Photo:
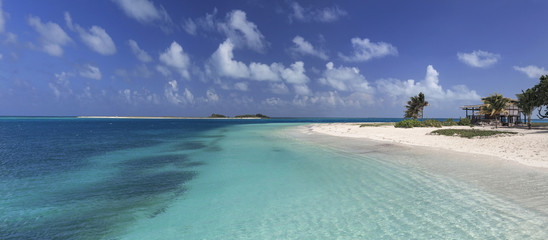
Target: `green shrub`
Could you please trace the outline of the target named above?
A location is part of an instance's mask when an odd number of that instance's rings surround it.
[[[457,125],[457,121],[456,123],[452,118],[449,118],[445,120],[442,124],[444,126],[453,126]]]
[[[460,126],[467,126],[471,125],[471,120],[468,118],[459,118],[459,122],[457,124]]]
[[[481,137],[485,137],[492,136],[500,134],[516,134],[516,132],[498,131],[487,130],[469,129],[439,129],[441,130],[436,130],[432,132],[432,134],[436,134],[448,136],[459,136],[465,138]]]
[[[422,124],[419,120],[413,119],[405,119],[401,121],[396,123],[394,126],[394,127],[399,128],[406,128],[421,127],[422,125]]]
[[[437,127],[441,128],[442,127],[442,123],[440,121],[433,119],[427,119],[422,122],[421,127]]]

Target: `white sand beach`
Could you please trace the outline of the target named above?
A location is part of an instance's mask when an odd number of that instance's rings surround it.
[[[492,156],[507,160],[514,161],[524,165],[548,169],[548,128],[527,130],[529,129],[500,127],[496,130],[517,132],[519,134],[498,136],[494,137],[469,139],[456,136],[452,136],[430,135],[429,133],[440,128],[415,128],[407,129],[390,126],[374,126],[360,127],[360,123],[328,123],[324,124],[314,124],[308,125],[308,131],[340,137],[375,140],[378,141],[384,141],[393,143],[444,149],[461,152],[476,154],[483,154]],[[467,126],[442,127],[445,128],[454,128],[471,129]],[[473,127],[477,129],[492,130],[491,127]]]

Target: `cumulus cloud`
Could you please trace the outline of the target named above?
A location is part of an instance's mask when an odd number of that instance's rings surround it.
[[[101,80],[102,76],[99,68],[95,66],[88,64],[84,66],[82,70],[79,71],[80,76],[91,79],[97,80]]]
[[[184,90],[181,95],[179,93],[178,82],[175,80],[171,80],[173,81],[168,82],[164,90],[164,95],[168,101],[172,103],[177,105],[180,104],[190,104],[194,102],[194,97],[192,93],[186,87]]]
[[[175,41],[160,55],[159,60],[166,65],[175,68],[181,75],[181,76],[188,79],[190,77],[189,73],[190,59],[188,55],[184,51],[182,47]],[[163,70],[156,69],[163,73]]]
[[[370,87],[368,82],[362,74],[361,76],[359,69],[354,67],[345,67],[341,66],[335,69],[333,62],[326,63],[326,68],[322,74],[322,76],[319,80],[320,83],[331,87],[338,91],[347,91],[360,92],[371,93],[375,90],[371,87]]]
[[[264,37],[257,27],[254,23],[247,20],[246,13],[240,10],[235,10],[227,14],[226,21],[227,22],[219,23],[218,27],[221,31],[225,33],[228,38],[237,46],[246,46],[254,50],[259,52],[263,52],[265,48],[265,42]]]
[[[480,50],[477,50],[470,53],[460,53],[462,52],[457,53],[458,59],[462,62],[470,66],[474,67],[483,68],[488,67],[496,63],[502,57],[498,54],[496,54]]]
[[[299,95],[307,95],[311,94],[311,91],[306,84],[309,80],[308,76],[305,75],[304,62],[298,61],[293,64],[288,68],[281,70],[281,77],[288,83],[292,84],[296,93]]]
[[[135,40],[130,39],[129,41],[128,39],[128,43],[132,51],[137,58],[139,60],[142,62],[150,62],[152,61],[152,57],[145,51],[140,48]]]
[[[312,21],[321,22],[333,22],[338,20],[339,18],[347,15],[347,12],[335,6],[333,7],[328,7],[321,9],[306,9],[302,7],[299,3],[295,2],[291,5],[292,9],[292,14],[290,15],[290,19],[295,19],[302,22],[308,22]]]
[[[525,73],[529,78],[538,78],[543,75],[548,75],[548,70],[547,70],[543,67],[533,66],[535,65],[531,65],[524,67],[514,66],[513,68],[518,71]]]
[[[406,81],[402,81],[395,79],[381,79],[376,82],[377,90],[394,99],[406,99],[419,93],[422,92],[430,99],[437,101],[471,100],[479,101],[482,98],[473,90],[468,89],[465,85],[460,85],[452,86],[451,89],[444,90],[439,81],[439,74],[432,65],[428,65],[427,67],[425,79],[420,81],[416,81],[412,79]]]
[[[265,51],[267,43],[263,34],[261,33],[256,24],[248,20],[245,12],[241,10],[234,10],[226,14],[225,19],[217,19],[217,8],[212,13],[208,13],[203,17],[197,18],[194,20],[189,18],[183,23],[182,27],[188,34],[195,35],[200,31],[209,32],[216,32],[224,34],[237,48],[248,48],[261,53]]]
[[[375,43],[366,38],[362,39],[356,37],[351,39],[352,46],[355,51],[349,56],[344,55],[339,52],[339,55],[344,61],[355,62],[367,61],[373,58],[378,58],[390,55],[394,55],[394,56],[398,55],[398,51],[396,47],[389,43],[383,42],[379,42]]]
[[[170,18],[163,6],[156,7],[152,1],[146,0],[113,0],[124,12],[127,16],[136,20],[142,23],[151,23],[156,21],[171,22]]]
[[[39,43],[42,50],[50,55],[55,56],[63,56],[63,46],[72,41],[72,40],[61,27],[57,24],[52,22],[42,23],[39,17],[29,16],[28,21],[29,25],[32,27],[40,34]]]
[[[217,75],[233,78],[249,78],[250,75],[249,70],[246,64],[242,62],[234,60],[233,51],[234,45],[230,39],[227,39],[226,41],[219,45],[218,49],[211,55],[210,63],[216,71]]]
[[[283,68],[280,64],[276,63],[271,64],[270,66],[265,64],[252,62],[249,66],[250,75],[249,77],[254,80],[263,81],[279,81],[280,79],[279,73],[278,73],[280,69],[284,69]]]
[[[235,79],[246,79],[258,81],[263,81],[278,82],[282,80],[292,85],[297,93],[304,95],[310,94],[310,90],[306,84],[309,80],[305,73],[304,63],[300,61],[294,63],[289,68],[285,68],[281,63],[273,63],[269,65],[261,63],[252,62],[249,66],[242,62],[234,59],[233,51],[234,46],[229,38],[226,41],[219,45],[219,48],[212,55],[206,68],[208,73],[222,77],[227,77]],[[236,88],[240,90],[247,90],[247,86],[244,89],[243,85],[236,86]]]
[[[296,36],[293,40],[294,46],[290,49],[293,53],[297,54],[314,56],[319,58],[323,60],[327,60],[328,58],[327,54],[324,51],[316,49],[308,42],[302,37],[300,36]]]
[[[81,40],[91,49],[102,55],[111,55],[116,53],[116,47],[112,39],[104,29],[98,26],[94,25],[88,30],[85,29],[78,25],[73,23],[70,14],[67,12],[65,12],[65,21],[68,28],[79,33]]]

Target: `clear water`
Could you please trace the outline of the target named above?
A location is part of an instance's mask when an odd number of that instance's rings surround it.
[[[6,119],[0,121],[0,239],[505,239],[548,239],[548,217],[542,213],[445,174],[437,174],[425,168],[411,167],[395,159],[395,155],[381,153],[391,149],[381,149],[375,145],[365,145],[362,154],[334,149],[299,139],[289,133],[288,128],[308,121],[304,119],[260,121],[250,121],[174,120]],[[312,121],[340,121],[340,119],[316,120]]]

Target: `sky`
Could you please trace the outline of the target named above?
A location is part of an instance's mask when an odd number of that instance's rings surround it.
[[[138,116],[208,116],[213,113],[231,116],[260,113],[276,117],[403,117],[406,101],[423,91],[430,106],[425,108],[425,117],[454,117],[465,116],[459,106],[481,103],[481,98],[497,92],[512,98],[518,93],[537,84],[541,75],[548,74],[548,28],[545,11],[548,7],[548,1],[528,0],[397,1],[392,0],[336,1],[261,1],[257,0],[237,1],[210,0],[205,1],[155,0],[2,0],[0,4],[0,116],[66,116],[89,115]]]

